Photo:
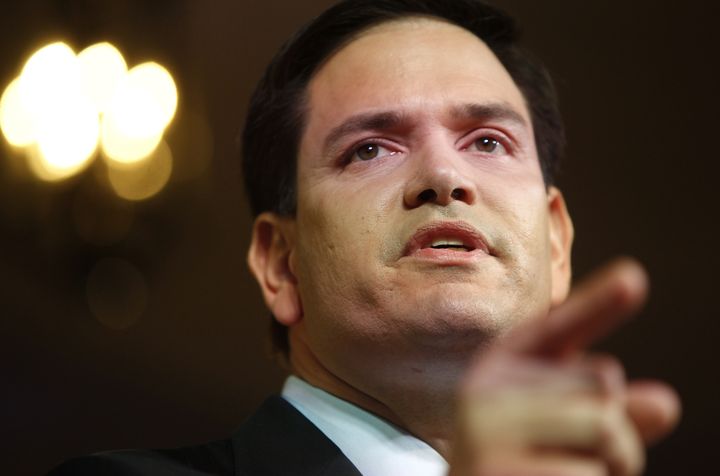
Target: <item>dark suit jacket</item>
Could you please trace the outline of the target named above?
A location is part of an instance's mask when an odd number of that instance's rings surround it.
[[[129,450],[101,453],[70,460],[50,472],[48,476],[195,476],[220,475],[226,476],[291,475],[361,476],[359,472],[341,452],[324,434],[284,399],[271,396],[239,429],[230,439],[192,447],[166,450]]]

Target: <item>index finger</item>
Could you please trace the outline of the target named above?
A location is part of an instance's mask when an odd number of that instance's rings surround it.
[[[507,350],[560,359],[565,358],[585,349],[597,340],[605,336],[624,322],[638,310],[644,302],[647,294],[648,284],[647,274],[638,262],[627,257],[615,261],[595,273],[577,286],[565,302],[551,311],[547,317],[534,320],[509,335],[502,348]]]

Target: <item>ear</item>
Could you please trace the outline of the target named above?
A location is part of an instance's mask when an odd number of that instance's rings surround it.
[[[249,267],[259,284],[261,288],[266,304],[278,322],[286,326],[291,326],[299,322],[303,315],[302,306],[298,290],[298,285],[294,270],[293,261],[295,241],[295,222],[293,218],[283,217],[273,213],[263,213],[256,218],[253,228],[252,239],[247,258]]]
[[[556,187],[551,186],[548,191],[549,228],[551,252],[551,271],[552,285],[551,294],[552,306],[556,306],[563,302],[569,293],[572,275],[571,264],[571,251],[574,235],[574,228],[562,194]]]

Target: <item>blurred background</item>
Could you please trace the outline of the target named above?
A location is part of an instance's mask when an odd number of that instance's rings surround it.
[[[0,88],[4,93],[0,114],[4,133],[0,140],[0,399],[3,475],[41,474],[68,457],[113,448],[180,446],[228,436],[267,395],[278,390],[285,374],[269,355],[268,315],[244,263],[251,222],[242,189],[236,140],[252,89],[275,50],[293,31],[333,2],[323,0],[249,2],[234,0],[15,0],[3,2],[0,18]],[[680,430],[650,452],[649,475],[705,474],[715,464],[708,458],[720,436],[718,364],[717,254],[719,145],[718,3],[703,0],[657,1],[497,0],[523,24],[525,44],[546,62],[557,80],[569,137],[568,157],[559,180],[576,224],[575,270],[578,278],[617,254],[637,256],[652,273],[652,297],[640,317],[599,346],[622,357],[630,376],[668,379],[680,390],[686,408]],[[39,105],[26,103],[39,83],[53,93]],[[73,63],[72,75],[56,74],[58,66]]]

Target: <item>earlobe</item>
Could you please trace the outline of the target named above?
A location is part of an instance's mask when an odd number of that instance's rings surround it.
[[[551,294],[552,306],[556,306],[564,301],[569,293],[572,275],[571,262],[571,250],[574,237],[574,228],[562,194],[559,189],[551,186],[548,191],[549,230],[550,234],[552,278],[552,287]]]
[[[256,218],[253,228],[252,239],[247,258],[249,267],[259,284],[266,304],[278,322],[286,326],[291,326],[299,322],[303,315],[301,302],[298,290],[297,281],[291,261],[295,243],[294,237],[295,223],[294,218],[282,217],[273,213],[263,213]]]

